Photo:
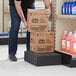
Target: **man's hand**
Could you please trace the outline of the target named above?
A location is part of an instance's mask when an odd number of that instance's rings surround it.
[[[24,24],[26,28],[27,31],[28,29],[27,22],[25,20]]]
[[[26,28],[27,29],[28,29],[27,22],[25,19],[26,18],[21,18],[21,20],[24,24]]]
[[[50,3],[51,5],[50,0],[43,0],[46,8],[48,9],[46,11],[47,17],[50,17],[51,13],[51,8]]]
[[[46,12],[45,10],[47,17],[50,17],[51,13],[51,9],[46,9]]]

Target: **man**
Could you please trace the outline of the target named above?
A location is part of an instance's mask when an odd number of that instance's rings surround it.
[[[18,33],[20,25],[21,20],[22,21],[26,27],[26,29],[28,25],[27,24],[27,10],[28,8],[33,9],[34,9],[34,0],[9,0],[10,9],[11,23],[11,28],[9,34],[9,59],[12,61],[17,61],[16,55],[15,57],[17,51],[17,47]],[[44,0],[45,6],[47,9],[47,11],[45,11],[48,17],[50,16],[51,12],[50,4],[50,0]],[[30,46],[30,34],[27,30],[27,50],[29,50]]]

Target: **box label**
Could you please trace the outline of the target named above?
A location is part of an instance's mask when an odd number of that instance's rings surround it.
[[[40,44],[45,44],[45,40],[43,39],[41,39],[37,42]]]
[[[37,51],[51,51],[54,47],[49,45],[45,45],[43,46],[39,46],[37,47]]]

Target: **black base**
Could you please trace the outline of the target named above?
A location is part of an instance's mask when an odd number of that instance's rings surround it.
[[[59,52],[56,53],[60,53],[62,56],[62,64],[67,66],[70,67],[76,67],[76,58],[74,56],[67,54]]]
[[[39,66],[53,65],[61,65],[62,63],[62,59],[61,54],[55,53],[51,53],[43,54],[39,54],[28,51],[27,51],[25,52],[24,53],[24,60],[34,65]]]
[[[8,43],[8,38],[0,38],[0,45],[7,45]],[[18,44],[26,44],[26,37],[24,38],[18,38]]]

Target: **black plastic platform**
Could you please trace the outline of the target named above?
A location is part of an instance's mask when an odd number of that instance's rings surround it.
[[[45,54],[44,52],[44,54],[40,54],[34,53],[30,51],[26,51],[25,53],[24,51],[24,60],[34,65],[39,66],[53,65],[61,65],[62,63],[62,58],[61,54],[55,53],[49,53]]]
[[[55,51],[58,53],[62,55],[62,64],[70,67],[76,67],[76,56],[74,55],[67,54],[64,52]]]

